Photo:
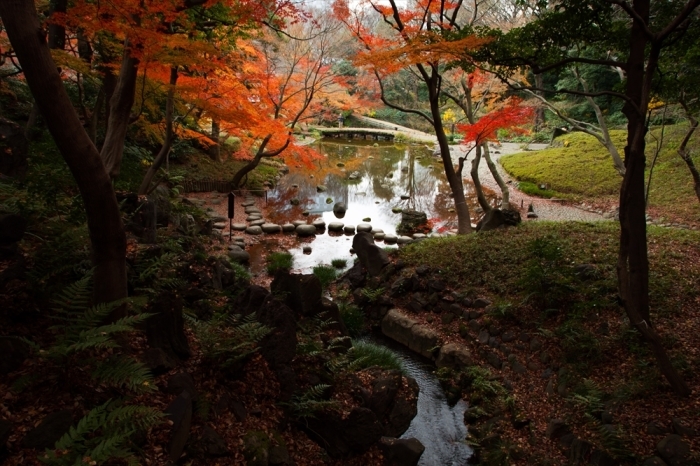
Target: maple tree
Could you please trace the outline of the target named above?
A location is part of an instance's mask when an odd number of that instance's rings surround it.
[[[462,178],[456,171],[452,161],[442,115],[441,102],[444,98],[442,84],[445,64],[451,61],[469,60],[469,53],[483,44],[485,40],[470,34],[459,37],[460,23],[465,8],[461,2],[455,3],[421,0],[409,7],[401,8],[396,1],[390,0],[386,5],[369,0],[361,2],[351,8],[345,0],[339,0],[334,3],[334,13],[357,38],[363,49],[356,58],[356,64],[370,67],[380,85],[380,98],[386,106],[403,112],[418,115],[430,124],[436,135],[446,177],[454,199],[458,222],[458,234],[464,234],[472,231],[469,209],[466,202]],[[416,74],[427,91],[428,109],[403,106],[389,99],[386,92],[385,79],[393,74],[409,68]],[[367,25],[372,23],[367,18],[372,14],[378,14],[386,30],[373,31]]]

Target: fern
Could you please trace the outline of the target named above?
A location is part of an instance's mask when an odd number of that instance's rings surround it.
[[[294,395],[288,403],[281,403],[285,406],[288,406],[293,416],[299,419],[311,418],[315,417],[315,413],[323,409],[334,409],[339,407],[339,402],[335,400],[326,400],[322,399],[325,393],[330,386],[326,384],[319,384],[312,387],[301,395]]]
[[[43,462],[51,465],[64,466],[85,464],[85,460],[90,463],[101,464],[112,459],[125,459],[131,464],[138,464],[128,445],[130,437],[137,431],[150,429],[163,421],[164,414],[155,409],[137,405],[119,406],[110,400],[88,412],[83,418],[56,442],[54,450],[47,450],[46,455],[39,459]]]
[[[361,292],[369,301],[370,302],[376,302],[379,298],[384,292],[386,290],[382,287],[380,287],[373,290],[369,288],[362,288]]]
[[[86,227],[68,230],[58,234],[52,231],[48,232],[48,239],[34,256],[34,263],[32,269],[28,274],[28,278],[40,289],[44,288],[48,284],[55,282],[55,278],[67,275],[72,278],[84,276],[88,273],[91,267],[88,236]]]
[[[99,365],[92,375],[97,380],[114,387],[124,386],[135,393],[151,392],[156,388],[150,371],[144,364],[130,357],[116,357],[108,360]]]

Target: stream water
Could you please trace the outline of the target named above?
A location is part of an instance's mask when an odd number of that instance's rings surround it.
[[[340,221],[347,225],[357,225],[364,222],[389,234],[395,234],[402,214],[392,212],[394,208],[424,211],[432,223],[434,232],[444,232],[456,227],[456,219],[449,187],[444,177],[441,159],[432,155],[430,150],[424,146],[402,146],[386,143],[331,141],[325,140],[314,147],[326,157],[313,163],[312,167],[292,167],[291,172],[282,178],[276,188],[268,194],[268,220],[279,224],[296,220],[304,220],[303,212],[309,211],[308,221],[321,217],[326,223]],[[301,242],[289,251],[294,257],[296,270],[307,273],[315,266],[322,263],[329,264],[332,259],[351,259],[352,236],[328,232],[318,234],[308,242]],[[471,212],[480,211],[471,185],[465,183]],[[348,210],[340,220],[332,213],[335,202],[344,202]],[[303,246],[311,246],[311,254],[303,254]],[[493,201],[494,195],[489,191],[488,195]],[[379,247],[384,247],[383,242],[377,241]]]

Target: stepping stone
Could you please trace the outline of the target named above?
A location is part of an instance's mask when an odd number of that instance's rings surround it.
[[[374,227],[371,231],[371,232],[373,235],[378,233],[382,233],[382,234],[384,233],[383,229],[374,229]]]
[[[290,223],[287,223],[282,225],[282,231],[286,233],[294,232],[296,227],[295,225]]]
[[[333,221],[335,222],[330,222],[328,225],[328,229],[331,231],[342,231],[344,226],[345,225],[341,222],[337,222]]]
[[[296,226],[296,230],[297,236],[303,237],[314,236],[316,233],[316,227],[312,225],[304,224]]]
[[[303,249],[303,254],[311,254],[312,250],[313,249],[309,246],[304,246]]]
[[[257,220],[250,222],[250,226],[260,226],[266,223],[267,223],[264,219],[261,219]]]
[[[400,244],[407,244],[411,242],[412,242],[412,238],[407,236],[399,236],[397,239],[397,243]]]
[[[402,200],[406,200],[410,199],[410,196],[406,195],[401,195],[400,198]]]
[[[377,240],[384,240],[385,238],[385,233],[383,232],[376,232],[378,233],[374,233],[374,239]]]
[[[248,207],[254,206],[255,204],[255,202],[253,201],[247,201],[242,203],[241,202],[241,206],[245,208]]]
[[[357,232],[370,232],[372,231],[372,227],[371,224],[367,223],[361,223],[357,225]]]
[[[226,227],[226,223],[224,222],[216,222],[218,223],[214,223],[213,226],[214,229],[220,229],[220,230],[225,228]]]
[[[265,223],[261,225],[261,228],[264,233],[271,234],[278,233],[282,231],[282,229],[279,225],[272,223]]]
[[[312,224],[315,228],[320,229],[324,229],[326,228],[326,224],[324,220],[320,219],[316,219]]]
[[[259,226],[251,226],[245,229],[246,233],[250,235],[259,235],[263,233],[262,228]]]
[[[231,227],[232,230],[239,231],[245,231],[248,226],[247,224],[239,223],[233,223]]]
[[[221,216],[217,214],[214,214],[209,217],[214,223],[227,222],[228,222],[228,218]]]
[[[246,219],[246,221],[250,221],[249,222],[262,219],[262,217],[261,215],[257,215],[253,214],[254,215],[249,215]]]
[[[428,237],[424,234],[420,233],[416,233],[411,236],[415,239],[424,238]]]
[[[308,217],[310,214],[310,212],[308,211],[303,211],[302,214],[302,216]]]
[[[234,249],[229,251],[228,256],[234,261],[238,263],[245,263],[249,262],[250,256],[248,252],[244,250],[239,248],[240,249]]]
[[[245,213],[249,215],[254,214],[260,214],[261,216],[261,210],[256,207],[250,207],[245,209]]]
[[[304,220],[296,220],[291,223],[296,227],[298,226],[307,224],[308,223]]]
[[[395,244],[397,241],[397,236],[392,234],[386,234],[384,237],[384,242],[388,244]]]
[[[242,250],[245,249],[243,244],[242,246],[241,242],[236,244],[230,244],[228,247],[229,250],[232,251]]]
[[[403,209],[398,207],[394,207],[393,209],[392,207],[392,212],[397,214],[402,212]]]
[[[350,235],[354,235],[355,233],[355,226],[353,225],[345,225],[343,230],[345,234]]]

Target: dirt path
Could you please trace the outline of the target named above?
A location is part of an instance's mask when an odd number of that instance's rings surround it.
[[[501,175],[508,184],[510,191],[510,202],[518,206],[522,206],[521,211],[525,212],[531,203],[540,220],[563,221],[571,220],[578,221],[597,221],[608,220],[603,216],[597,213],[587,211],[561,201],[545,199],[529,195],[517,189],[517,181],[509,176],[498,161],[502,156],[515,153],[522,152],[521,144],[513,143],[503,143],[498,147],[492,147],[490,153]],[[479,175],[482,185],[497,192],[501,191],[482,157],[479,168]],[[467,147],[461,145],[451,146],[451,154],[456,164],[458,158],[462,156],[468,151]],[[468,173],[471,168],[471,162],[474,158],[474,151],[472,151],[467,158],[465,169],[467,179],[471,179]],[[548,146],[545,144],[529,144],[528,150],[542,150]]]

